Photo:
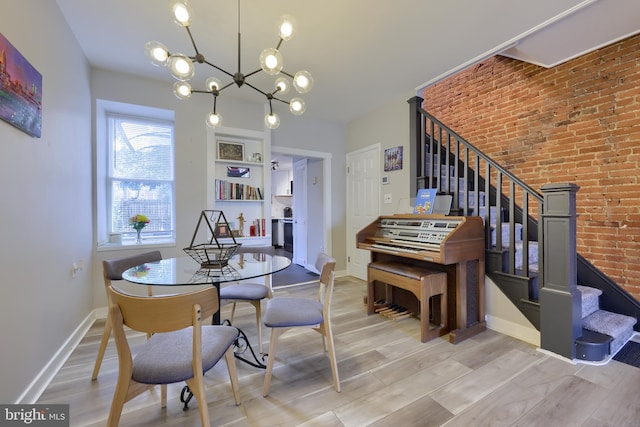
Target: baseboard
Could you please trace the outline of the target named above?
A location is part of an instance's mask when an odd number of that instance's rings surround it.
[[[540,332],[535,329],[503,319],[488,315],[486,316],[487,328],[518,339],[539,347],[540,345]]]
[[[49,384],[64,364],[68,358],[92,326],[96,318],[96,310],[93,310],[72,333],[69,337],[57,351],[20,396],[16,400],[15,404],[35,404]]]

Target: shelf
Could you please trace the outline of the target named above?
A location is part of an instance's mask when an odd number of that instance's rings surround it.
[[[243,161],[229,160],[224,160],[216,159],[214,163],[231,164],[247,166],[254,166],[263,167],[265,163]]]
[[[274,197],[292,197],[292,195],[290,194],[277,194],[279,195],[274,195]]]
[[[236,203],[238,202],[243,203],[241,202],[247,203],[245,202],[256,203],[264,203],[264,199],[215,199],[215,202],[218,203],[222,202],[223,203],[228,202],[232,202]]]

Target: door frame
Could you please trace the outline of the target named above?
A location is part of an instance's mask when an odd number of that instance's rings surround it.
[[[277,146],[271,145],[271,153],[275,153],[288,156],[312,159],[317,159],[322,160],[323,174],[323,200],[319,202],[323,205],[323,215],[324,221],[322,233],[323,233],[323,246],[320,250],[332,256],[332,238],[331,234],[332,212],[332,200],[331,196],[332,180],[332,165],[331,161],[332,157],[332,153],[314,151],[295,148]],[[307,260],[309,264],[307,269],[314,270],[315,259],[311,261]]]

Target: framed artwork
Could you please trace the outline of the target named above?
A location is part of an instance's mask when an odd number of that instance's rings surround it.
[[[216,223],[215,229],[215,233],[216,237],[229,237],[230,235],[230,231],[229,226],[225,223]]]
[[[218,160],[244,161],[244,144],[240,143],[225,141],[217,141],[218,155]]]
[[[403,166],[403,146],[385,149],[384,156],[384,171],[388,171],[401,170]]]
[[[248,168],[227,166],[227,177],[229,177],[250,178],[250,169]]]
[[[0,118],[28,134],[37,137],[41,137],[42,115],[42,76],[0,32],[0,35],[0,84]]]

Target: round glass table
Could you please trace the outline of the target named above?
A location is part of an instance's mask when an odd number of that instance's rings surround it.
[[[270,275],[286,268],[291,264],[291,260],[282,256],[259,253],[242,253],[234,255],[225,267],[211,268],[203,268],[195,260],[188,256],[164,259],[157,262],[143,264],[126,270],[122,275],[123,279],[130,282],[144,285],[163,286],[210,285],[218,286],[222,283],[231,282]]]

